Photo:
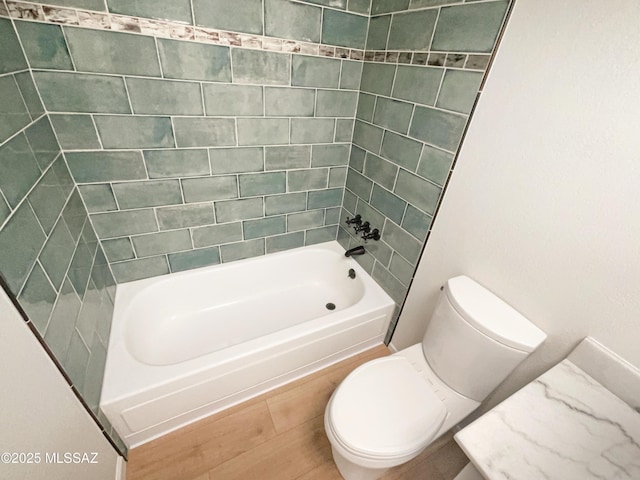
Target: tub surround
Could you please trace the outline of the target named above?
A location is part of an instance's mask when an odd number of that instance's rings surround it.
[[[573,362],[571,355],[455,435],[455,439],[486,479],[493,480],[510,478],[527,479],[551,478],[582,479],[637,479],[640,475],[640,414],[627,403]],[[607,381],[614,382],[622,378],[619,371],[629,369],[624,365],[608,369],[601,364],[586,361],[600,372],[607,370],[614,375]],[[640,385],[640,371],[633,374],[635,386]],[[610,365],[620,360],[609,356],[607,361]],[[592,340],[588,339],[591,347],[599,348]],[[582,363],[584,358],[581,354],[577,361]],[[628,389],[618,382],[618,388]]]

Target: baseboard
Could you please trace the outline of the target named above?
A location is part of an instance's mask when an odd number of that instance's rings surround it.
[[[118,456],[116,467],[115,478],[115,480],[126,480],[126,463],[125,459],[121,456]]]

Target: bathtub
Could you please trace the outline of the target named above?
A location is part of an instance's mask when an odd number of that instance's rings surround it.
[[[352,258],[346,258],[342,247],[335,241],[254,258],[118,285],[100,404],[102,411],[130,448],[141,444],[195,421],[382,343],[394,308],[393,301]]]

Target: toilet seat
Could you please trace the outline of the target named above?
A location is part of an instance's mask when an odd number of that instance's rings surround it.
[[[432,440],[444,422],[447,413],[444,405],[405,357],[393,355],[366,363],[353,371],[340,385],[334,393],[327,407],[327,426],[340,446],[353,455],[364,459],[379,460],[405,459],[409,456],[420,453]]]

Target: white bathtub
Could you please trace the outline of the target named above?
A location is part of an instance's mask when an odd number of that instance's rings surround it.
[[[394,308],[394,302],[353,259],[344,257],[344,249],[335,241],[250,259],[118,285],[100,406],[104,413],[129,447],[136,446],[199,419],[382,343]],[[357,274],[354,279],[349,277],[349,268]],[[326,307],[329,303],[336,305],[332,311]]]

